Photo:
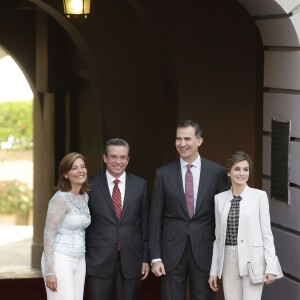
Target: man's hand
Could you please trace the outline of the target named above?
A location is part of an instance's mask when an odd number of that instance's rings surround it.
[[[166,275],[165,268],[164,269],[164,265],[161,261],[157,261],[159,262],[156,262],[152,265],[152,269],[151,270],[153,274],[157,277],[159,277],[163,275]]]
[[[217,276],[210,276],[208,282],[210,286],[211,289],[215,292],[217,292],[219,289],[217,281]]]
[[[142,266],[142,275],[143,275],[141,279],[142,280],[146,279],[149,273],[149,264],[147,263],[143,263]]]
[[[57,280],[55,275],[51,275],[49,276],[45,276],[45,279],[46,287],[48,287],[51,291],[56,292],[57,290]]]

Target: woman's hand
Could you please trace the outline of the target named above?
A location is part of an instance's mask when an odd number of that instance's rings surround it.
[[[268,284],[266,285],[273,283],[276,279],[276,275],[271,274],[267,273],[266,273],[264,278],[265,282],[265,284]]]
[[[212,276],[212,274],[209,278],[208,282],[210,286],[211,289],[215,292],[217,292],[219,289],[217,281],[217,276]]]
[[[46,287],[48,287],[51,291],[56,292],[57,290],[57,280],[55,275],[48,275],[50,276],[45,276],[45,279]]]

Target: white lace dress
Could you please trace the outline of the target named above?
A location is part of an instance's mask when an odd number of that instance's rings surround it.
[[[87,192],[82,195],[75,196],[70,192],[65,192],[57,191],[49,202],[44,233],[44,248],[45,270],[45,276],[51,275],[55,275],[54,262],[54,252],[58,252],[73,257],[81,257],[85,255],[85,230],[90,224],[91,220],[88,205],[88,196]]]

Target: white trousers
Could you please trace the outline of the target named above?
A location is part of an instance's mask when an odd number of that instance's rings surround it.
[[[261,298],[263,287],[264,284],[252,284],[249,279],[249,276],[241,277],[239,274],[238,258],[237,247],[235,246],[226,246],[225,248],[223,269],[222,278],[225,300],[260,300]]]
[[[55,273],[57,280],[57,292],[52,291],[46,287],[47,297],[48,300],[82,300],[83,298],[85,277],[86,273],[86,269],[85,256],[80,258],[76,258],[59,253],[55,252],[54,255],[54,259]],[[43,253],[41,262],[42,272],[45,279],[45,266],[44,255]]]

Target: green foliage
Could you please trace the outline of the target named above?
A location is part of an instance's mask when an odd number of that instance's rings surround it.
[[[4,181],[0,183],[0,213],[4,213],[8,214],[15,213],[28,213],[32,208],[33,203],[32,198],[32,190],[28,186],[28,185],[17,180],[11,181]]]
[[[0,148],[4,149],[21,150],[33,149],[33,101],[12,101],[10,102],[0,102]]]

